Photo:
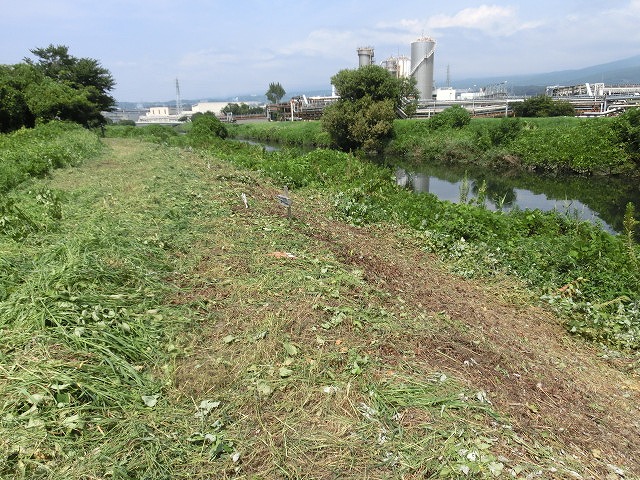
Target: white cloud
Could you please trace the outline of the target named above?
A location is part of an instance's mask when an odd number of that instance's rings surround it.
[[[537,22],[523,22],[518,18],[516,9],[512,7],[505,7],[494,5],[482,5],[478,7],[466,8],[451,16],[441,14],[431,17],[427,20],[426,27],[433,30],[452,28],[461,28],[479,30],[487,34],[494,36],[507,36],[522,30],[534,28],[540,24]]]
[[[288,44],[280,48],[278,53],[284,55],[294,55],[298,54],[308,56],[316,56],[331,57],[340,56],[340,52],[344,50],[347,45],[351,46],[359,43],[360,40],[356,40],[355,35],[349,31],[340,31],[325,29],[319,29],[309,33],[307,37],[302,40]]]

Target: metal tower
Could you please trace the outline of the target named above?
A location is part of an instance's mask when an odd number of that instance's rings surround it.
[[[181,99],[179,83],[178,78],[176,78],[176,112],[179,116],[182,112],[182,103]]]

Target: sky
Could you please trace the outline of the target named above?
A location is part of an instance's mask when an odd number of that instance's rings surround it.
[[[391,56],[410,55],[410,43],[425,35],[436,40],[434,76],[437,85],[445,85],[448,69],[451,81],[474,77],[538,73],[581,68],[640,55],[640,0],[500,0],[481,2],[466,0],[326,0],[320,1],[298,0],[0,0],[0,64],[16,64],[31,56],[30,50],[51,45],[66,45],[73,57],[97,59],[113,76],[117,84],[111,93],[117,101],[146,102],[173,100],[176,95],[175,81],[179,80],[182,100],[221,99],[237,96],[264,95],[270,82],[279,82],[287,92],[330,90],[330,78],[339,71],[358,67],[357,47],[373,46],[377,64]]]

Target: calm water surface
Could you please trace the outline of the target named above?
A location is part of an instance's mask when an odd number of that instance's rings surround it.
[[[636,212],[640,212],[640,188],[637,180],[616,178],[567,176],[567,175],[550,176],[525,172],[505,173],[449,165],[407,166],[399,159],[385,158],[383,162],[394,170],[397,184],[417,192],[430,192],[440,199],[458,204],[466,191],[468,200],[477,197],[482,185],[486,184],[485,206],[491,210],[536,209],[543,211],[557,211],[570,216],[600,224],[605,230],[615,233],[622,231],[622,221],[627,203],[632,202],[636,208]]]
[[[383,157],[371,161],[389,167],[394,173],[396,183],[417,193],[428,192],[435,195],[441,200],[456,203],[461,201],[463,190],[468,189],[467,200],[476,198],[482,185],[486,183],[485,206],[491,210],[509,211],[516,208],[523,210],[528,209],[546,211],[557,211],[579,219],[593,222],[598,224],[611,233],[620,233],[623,229],[622,223],[626,206],[630,202],[635,205],[636,219],[640,213],[640,182],[636,179],[600,177],[586,177],[571,175],[545,175],[527,172],[499,172],[467,166],[445,165],[408,165],[404,158]],[[280,149],[279,145],[238,139],[252,144],[261,145],[268,151]]]

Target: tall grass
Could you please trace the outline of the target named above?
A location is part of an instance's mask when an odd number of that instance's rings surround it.
[[[300,122],[260,122],[245,124],[229,125],[229,131],[230,135],[237,138],[247,138],[254,139],[266,142],[275,142],[291,146],[317,147],[326,148],[332,144],[328,133],[323,131],[319,121],[302,121]]]
[[[78,165],[84,160],[92,157],[101,151],[102,146],[97,136],[93,133],[76,124],[60,122],[51,122],[32,129],[22,129],[12,133],[0,135],[0,192],[6,192],[30,177],[46,175],[54,169],[71,165]]]

